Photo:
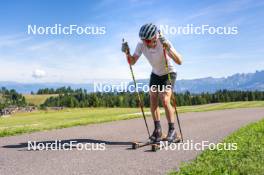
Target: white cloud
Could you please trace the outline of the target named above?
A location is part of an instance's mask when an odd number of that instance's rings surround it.
[[[113,45],[102,46],[98,49],[94,49],[94,46],[88,43],[86,44],[73,44],[67,41],[59,40],[38,41],[33,38],[20,43],[15,42],[17,37],[9,37],[5,40],[12,40],[13,45],[11,43],[7,46],[0,47],[4,52],[0,52],[0,81],[38,82],[63,82],[82,83],[89,79],[101,79],[105,78],[110,79],[130,79],[131,77],[124,54],[120,51],[121,43],[121,39],[112,44]],[[137,71],[138,78],[142,76],[143,71]],[[139,68],[141,66],[138,65],[135,67]],[[24,39],[20,35],[19,38]]]
[[[218,20],[220,16],[223,16],[230,15],[230,13],[235,13],[252,8],[256,7],[260,7],[264,5],[264,3],[260,1],[250,0],[243,0],[239,1],[231,1],[227,3],[226,2],[214,3],[204,8],[197,10],[199,11],[195,11],[183,20],[188,21],[196,20],[194,21],[196,21],[203,18],[203,17],[218,18]]]
[[[42,78],[46,76],[46,72],[43,70],[37,69],[33,71],[32,77],[36,78],[39,79],[37,78]]]
[[[25,42],[29,41],[32,38],[28,37],[22,37],[21,35],[17,34],[16,35],[12,35],[0,36],[0,50],[3,47],[11,47],[19,45],[24,43]]]

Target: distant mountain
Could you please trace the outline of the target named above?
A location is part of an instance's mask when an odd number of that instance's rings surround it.
[[[242,91],[249,90],[257,90],[264,91],[264,71],[256,71],[255,73],[239,74],[235,74],[231,76],[229,76],[225,78],[213,78],[211,77],[198,79],[188,80],[179,80],[176,84],[176,89],[182,92],[187,90],[194,93],[207,92],[215,92],[215,91],[220,89],[235,90],[244,90]]]
[[[193,93],[210,92],[214,92],[219,89],[236,90],[257,90],[264,91],[264,70],[262,71],[256,71],[255,73],[251,73],[235,74],[231,76],[220,78],[214,78],[210,77],[188,80],[178,80],[176,83],[176,91],[179,92],[189,91]],[[43,88],[56,88],[64,86],[69,86],[74,89],[81,88],[85,89],[89,92],[94,92],[94,84],[92,83],[83,84],[63,83],[28,83],[6,82],[0,82],[0,87],[5,87],[9,89],[14,89],[20,93],[24,93],[37,92],[38,89]],[[141,79],[136,82],[148,85],[149,81],[148,79]]]
[[[239,74],[235,74],[231,76],[220,78],[215,78],[209,77],[196,79],[186,80],[180,80],[176,81],[176,92],[183,92],[188,90],[189,91],[193,93],[210,92],[214,92],[221,89],[234,90],[255,90],[264,91],[264,71],[256,71],[255,73]],[[136,82],[146,84],[150,83],[148,79],[142,79]]]

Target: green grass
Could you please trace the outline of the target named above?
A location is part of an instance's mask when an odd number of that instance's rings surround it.
[[[71,109],[67,108],[61,111],[38,111],[30,113],[18,113],[13,115],[9,117],[0,117],[0,137],[32,132],[46,130],[62,128],[88,124],[106,122],[136,118],[137,117],[141,117],[140,109],[136,108],[81,108]],[[179,107],[178,109],[180,113],[187,112],[199,112],[215,110],[229,109],[233,108],[256,107],[264,107],[264,101],[243,102],[225,103],[211,104],[207,105],[189,106]],[[147,108],[146,111],[150,111]],[[137,112],[139,114],[133,114]]]
[[[38,106],[43,103],[44,103],[46,99],[52,96],[59,96],[56,94],[45,94],[37,95],[25,94],[23,95],[28,103],[33,104]]]
[[[178,108],[179,112],[203,112],[217,110],[233,109],[236,108],[249,108],[260,107],[264,107],[264,101],[248,101],[246,102],[234,102],[222,103],[208,104],[204,105],[188,106],[183,106]]]
[[[186,163],[181,165],[180,171],[176,172],[171,172],[170,175],[205,175],[209,174],[220,175],[224,174],[227,175],[262,175],[264,174],[264,120],[249,125],[240,129],[223,140],[223,143],[237,143],[237,150],[230,151],[216,150],[206,150],[193,161],[190,163]]]
[[[137,115],[124,115],[124,114],[140,112],[137,108],[81,108],[83,109],[78,108],[76,109],[65,109],[61,111],[40,111],[29,113],[18,113],[12,116],[4,118],[0,118],[0,137],[8,136],[13,135],[29,132],[45,130],[55,129],[68,127],[82,125],[112,121],[119,120],[129,119],[134,118],[139,116]]]

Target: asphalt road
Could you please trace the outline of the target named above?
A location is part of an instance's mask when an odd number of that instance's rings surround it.
[[[169,171],[177,169],[180,163],[194,159],[201,151],[191,150],[163,150],[156,152],[150,152],[150,146],[135,150],[129,149],[132,141],[144,141],[147,136],[143,119],[136,119],[89,125],[49,131],[26,134],[15,136],[0,138],[0,175],[21,174],[46,174],[126,174],[164,174]],[[239,128],[249,123],[262,119],[264,116],[264,108],[254,108],[250,109],[239,109],[205,112],[180,114],[182,129],[184,134],[185,142],[192,140],[195,143],[206,141],[214,143],[219,142],[223,138]],[[95,150],[99,148],[94,146],[94,150],[79,150],[75,148],[71,150],[46,150],[28,151],[28,141],[36,141],[41,144],[52,143],[56,140],[61,140],[61,143],[70,143],[70,141],[76,141],[81,144],[93,143],[97,147],[99,143],[105,143],[105,150]],[[164,116],[162,122],[164,132],[167,132],[167,124]],[[151,119],[148,118],[149,125],[153,125]]]

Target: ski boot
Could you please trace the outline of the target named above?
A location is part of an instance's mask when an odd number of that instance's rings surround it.
[[[160,128],[156,128],[153,132],[153,133],[150,138],[151,141],[154,142],[158,142],[162,141],[162,129]]]
[[[170,144],[171,143],[175,141],[177,137],[177,133],[176,133],[175,129],[169,129],[166,139],[166,142],[167,140]]]

